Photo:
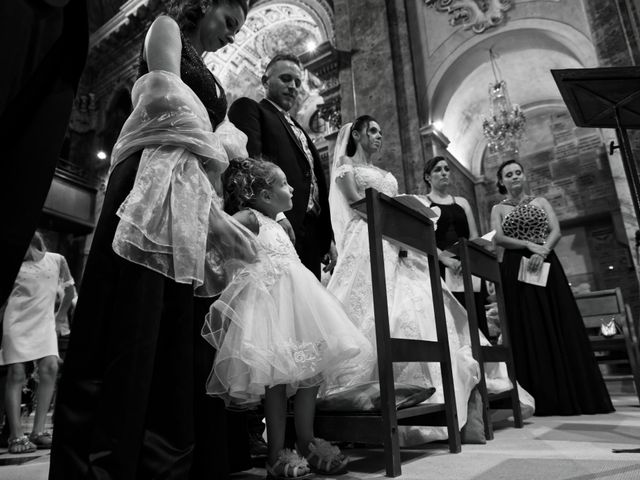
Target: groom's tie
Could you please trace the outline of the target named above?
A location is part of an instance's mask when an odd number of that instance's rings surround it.
[[[316,214],[320,213],[320,207],[317,180],[314,169],[314,165],[313,156],[309,147],[306,135],[304,133],[295,123],[288,112],[282,112],[284,116],[296,137],[301,145],[310,166],[311,178],[310,193],[307,206],[307,212],[312,212]]]

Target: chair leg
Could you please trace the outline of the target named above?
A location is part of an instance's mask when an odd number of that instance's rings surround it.
[[[384,442],[384,452],[386,476],[391,477],[397,477],[401,475],[401,459],[397,427],[390,427],[387,431]]]
[[[515,367],[512,361],[507,361],[507,367],[508,375],[512,383],[511,398],[512,409],[514,420],[514,424],[515,428],[523,428],[523,420],[522,416],[521,405],[518,392],[517,384],[515,372]]]
[[[493,440],[494,438],[493,426],[491,421],[490,412],[490,404],[487,391],[486,382],[484,378],[484,371],[481,371],[482,377],[477,387],[479,391],[481,396],[482,405],[482,414],[484,426],[485,436],[486,440]]]
[[[640,371],[638,363],[639,363],[640,359],[637,349],[635,346],[627,344],[627,353],[632,374],[637,397],[640,402]]]

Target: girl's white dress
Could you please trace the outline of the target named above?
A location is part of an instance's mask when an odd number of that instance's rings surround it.
[[[74,283],[64,256],[47,251],[39,261],[24,261],[17,276],[4,313],[2,346],[0,350],[0,365],[19,363],[35,360],[48,356],[58,356],[57,337],[55,327],[55,302],[58,289]]]
[[[315,386],[324,383],[346,385],[346,379],[353,378],[353,364],[346,362],[357,355],[372,363],[373,357],[371,345],[351,322],[339,301],[324,288],[312,273],[301,262],[286,232],[276,221],[255,210],[251,210],[259,222],[258,244],[262,251],[258,262],[245,268],[237,275],[212,306],[203,328],[203,336],[218,350],[207,387],[208,394],[223,397],[228,405],[247,406],[258,403],[265,393],[265,387],[286,384],[288,394],[292,395],[299,388]]]

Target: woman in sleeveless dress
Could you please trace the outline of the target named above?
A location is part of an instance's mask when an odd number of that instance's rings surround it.
[[[367,223],[349,205],[364,197],[365,189],[372,187],[389,196],[398,195],[398,183],[392,174],[373,165],[372,157],[381,147],[382,133],[377,122],[369,116],[358,117],[354,123],[343,126],[338,137],[331,174],[330,195],[331,216],[339,258],[327,288],[342,302],[351,320],[375,348],[375,326]],[[430,278],[426,259],[412,253],[401,259],[399,247],[383,239],[385,268],[391,336],[402,338],[411,338],[436,341],[436,332]],[[479,380],[479,368],[471,353],[466,312],[443,283],[443,295],[452,361],[457,412],[460,428],[466,423],[468,397]],[[438,363],[398,363],[393,365],[395,382],[437,389],[428,402],[440,403],[444,401],[440,368]],[[446,427],[400,427],[400,437],[403,444],[416,444],[447,438]],[[356,357],[353,361],[358,367],[353,379],[347,381],[350,385],[377,380],[377,362]],[[503,368],[493,363],[487,369],[487,377],[497,379],[493,384],[498,390],[511,388]],[[329,389],[327,399],[333,390]]]
[[[464,197],[452,195],[449,191],[451,184],[451,169],[447,160],[441,156],[437,156],[430,159],[425,165],[423,173],[423,179],[431,191],[426,195],[431,208],[437,207],[440,213],[437,223],[436,236],[437,247],[441,252],[439,256],[442,276],[446,279],[447,275],[461,275],[461,264],[459,260],[444,252],[461,239],[472,239],[477,237],[478,233],[474,217],[469,202]],[[484,307],[488,294],[485,282],[480,282],[480,291],[475,292],[476,313],[479,328],[485,336],[489,334],[487,325],[486,312]],[[452,291],[453,296],[466,308],[463,291]]]
[[[497,173],[499,190],[508,197],[492,209],[492,226],[496,231],[495,239],[497,244],[505,248],[501,269],[507,314],[518,382],[534,396],[536,404],[536,415],[570,415],[606,413],[614,410],[600,371],[594,357],[582,319],[562,267],[553,250],[561,236],[558,220],[549,202],[541,197],[527,196],[524,191],[525,175],[522,167],[515,159],[502,163]],[[529,262],[530,272],[537,272],[544,262],[550,264],[546,287],[534,285],[517,280],[521,263],[525,257]]]
[[[41,236],[37,231],[32,239],[4,310],[0,315],[3,333],[0,351],[0,365],[7,366],[7,374],[4,397],[0,400],[5,402],[7,423],[10,430],[8,449],[10,454],[29,453],[39,448],[51,448],[51,434],[45,431],[46,416],[50,406],[58,373],[59,356],[55,322],[66,315],[73,296],[73,281],[65,258],[61,255],[47,251]],[[32,433],[28,438],[22,434],[21,411],[22,390],[27,378],[25,363],[37,362],[38,378],[36,393],[36,408]],[[64,295],[57,312],[55,306],[58,289],[64,290]]]
[[[200,58],[205,51],[215,51],[232,41],[248,14],[243,0],[186,0],[172,4],[169,15],[156,18],[145,39],[138,79],[131,92],[134,108],[114,146],[107,190],[84,275],[57,401],[50,479],[224,478],[228,475],[224,417],[213,418],[205,409],[205,384],[211,359],[199,350],[209,348],[199,334],[208,305],[197,305],[193,296],[212,297],[222,290],[230,277],[230,261],[240,264],[254,261],[256,249],[254,235],[222,211],[221,200],[216,190],[229,158],[246,155],[246,136],[227,123],[224,91]],[[214,449],[198,442],[205,435],[220,442]]]

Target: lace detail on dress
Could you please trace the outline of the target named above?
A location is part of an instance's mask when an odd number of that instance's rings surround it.
[[[343,164],[336,168],[335,173],[336,178],[340,178],[342,177],[347,173],[353,173],[354,167],[353,169],[353,165],[347,164]]]
[[[390,196],[396,196],[398,193],[398,184],[396,179],[391,173],[381,169],[372,165],[355,165],[353,169],[355,181],[359,191],[364,197],[364,193],[367,188],[372,187],[380,192]]]
[[[249,209],[255,216],[259,224],[258,242],[267,255],[271,264],[264,269],[265,283],[269,286],[279,278],[279,276],[287,270],[292,262],[299,261],[299,258],[293,244],[283,228],[277,222],[258,211],[253,209]]]
[[[540,244],[544,244],[550,232],[549,220],[543,208],[537,205],[530,203],[535,197],[527,197],[518,204],[513,206],[516,207],[504,217],[502,224],[503,233],[507,236],[521,240],[525,240]],[[508,205],[514,204],[505,200],[504,203]]]

